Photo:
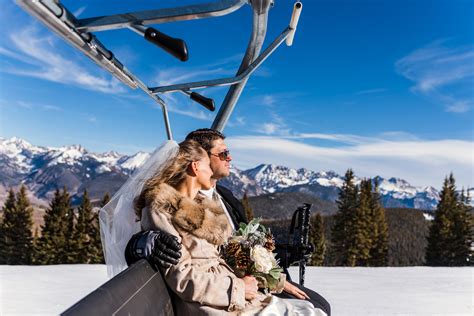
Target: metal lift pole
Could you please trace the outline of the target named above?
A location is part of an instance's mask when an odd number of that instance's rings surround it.
[[[269,8],[273,5],[273,0],[252,0],[251,4],[253,12],[253,31],[244,57],[237,73],[237,76],[246,70],[249,66],[259,54],[263,44],[266,34]],[[231,86],[215,118],[211,128],[221,131],[223,130],[248,80],[248,77],[236,84]]]

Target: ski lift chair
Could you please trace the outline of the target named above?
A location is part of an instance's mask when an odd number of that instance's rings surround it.
[[[160,94],[178,92],[186,95],[210,111],[215,111],[215,101],[193,90],[219,86],[230,86],[211,127],[219,131],[223,130],[250,76],[285,40],[288,46],[292,45],[302,6],[300,1],[295,2],[289,26],[261,52],[267,29],[268,14],[275,0],[224,0],[192,5],[78,19],[58,0],[16,0],[21,7],[44,24],[72,46],[82,52],[99,66],[105,69],[123,83],[133,89],[140,89],[161,106],[167,137],[170,141],[173,138],[166,104]],[[128,28],[181,61],[188,61],[188,48],[184,40],[174,38],[149,25],[222,16],[236,11],[245,5],[250,5],[253,13],[252,31],[246,51],[235,76],[224,78],[152,87],[146,85],[119,61],[117,57],[99,40],[95,33],[102,31]],[[65,311],[62,315],[105,315],[109,314],[120,315],[141,314],[174,315],[169,292],[159,272],[155,271],[146,260],[141,260],[116,276]]]

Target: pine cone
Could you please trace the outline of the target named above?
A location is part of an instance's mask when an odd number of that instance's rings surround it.
[[[235,256],[241,251],[241,247],[240,243],[235,242],[231,242],[225,246],[225,252],[227,256]]]
[[[275,249],[275,242],[271,234],[267,234],[266,236],[266,240],[264,246],[265,248],[271,252]]]
[[[239,269],[243,270],[247,270],[251,263],[251,259],[249,254],[248,254],[244,251],[240,251],[236,256],[236,268]]]

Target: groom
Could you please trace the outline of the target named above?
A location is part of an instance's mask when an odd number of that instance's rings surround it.
[[[217,130],[209,129],[198,129],[188,134],[186,140],[196,140],[210,156],[210,166],[213,172],[211,180],[212,188],[209,190],[201,190],[200,193],[220,203],[229,220],[229,222],[234,229],[238,228],[240,222],[248,223],[243,206],[239,200],[234,196],[230,190],[217,184],[217,181],[230,175],[230,162],[232,158],[228,149],[224,141],[225,136]],[[125,253],[126,260],[129,265],[141,259],[145,258],[153,263],[166,267],[177,263],[181,255],[180,250],[181,246],[175,237],[159,231],[145,231],[134,235],[128,244]],[[281,292],[278,297],[289,298],[298,298],[303,299],[308,297],[315,307],[320,308],[330,316],[330,305],[324,298],[315,292],[290,281],[285,291],[292,293]]]

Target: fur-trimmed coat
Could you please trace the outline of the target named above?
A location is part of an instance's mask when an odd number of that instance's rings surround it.
[[[220,206],[216,203],[206,198],[191,199],[182,195],[169,185],[162,184],[153,191],[154,197],[152,203],[142,210],[141,220],[142,230],[157,229],[178,236],[182,245],[182,256],[178,264],[162,271],[169,288],[176,294],[174,298],[177,315],[222,315],[258,312],[263,307],[265,296],[261,295],[251,302],[245,301],[245,285],[243,280],[235,276],[231,269],[219,256],[219,246],[226,241],[232,232],[227,218]]]

